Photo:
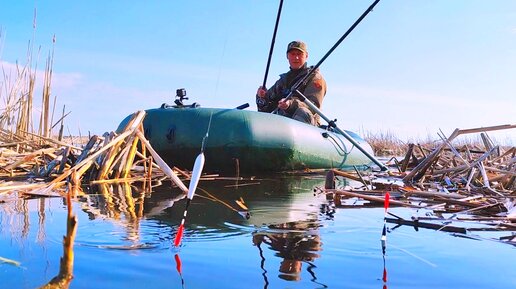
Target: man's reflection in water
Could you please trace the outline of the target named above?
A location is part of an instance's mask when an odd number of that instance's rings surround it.
[[[268,230],[253,233],[253,243],[260,248],[261,243],[267,244],[271,250],[276,251],[275,256],[282,258],[279,269],[279,277],[285,280],[294,281],[300,280],[300,274],[303,262],[310,262],[319,257],[318,251],[321,251],[321,241],[317,230],[319,225],[316,221],[297,221],[275,225],[270,225]]]

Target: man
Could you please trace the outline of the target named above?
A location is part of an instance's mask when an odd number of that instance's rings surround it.
[[[291,69],[286,73],[280,75],[280,79],[269,89],[260,86],[257,91],[256,99],[258,111],[265,112],[271,112],[278,108],[278,114],[292,118],[296,120],[314,125],[319,125],[319,116],[304,103],[298,94],[294,92],[291,98],[286,98],[289,94],[293,86],[300,80],[307,75],[310,69],[307,65],[308,53],[306,43],[299,41],[291,41],[287,47],[287,58]],[[306,81],[298,87],[298,90],[320,109],[326,92],[326,83],[318,69],[310,75]]]

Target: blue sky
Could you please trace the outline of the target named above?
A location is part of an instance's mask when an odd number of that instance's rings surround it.
[[[255,110],[254,97],[257,87],[262,83],[278,7],[280,0],[116,1],[42,1],[6,0],[0,12],[0,59],[5,72],[16,62],[25,63],[28,44],[34,34],[36,47],[42,47],[37,62],[38,69],[44,69],[46,57],[52,49],[52,37],[56,36],[52,95],[57,96],[59,112],[64,104],[71,113],[66,120],[67,131],[98,134],[116,129],[120,120],[132,112],[174,102],[175,89],[185,87],[189,98],[205,107],[235,107],[248,101]],[[336,118],[340,127],[360,132],[391,133],[403,139],[436,139],[440,128],[447,136],[456,128],[469,128],[516,123],[516,1],[452,0],[415,1],[397,0],[382,0],[376,7],[320,67],[329,87],[322,109],[329,118]],[[291,40],[301,39],[309,45],[309,64],[316,64],[373,1],[355,0],[285,0],[267,84],[271,85],[288,67],[284,49]],[[490,135],[501,141],[509,139],[516,144],[516,129]],[[37,19],[35,32],[32,26],[35,7]]]

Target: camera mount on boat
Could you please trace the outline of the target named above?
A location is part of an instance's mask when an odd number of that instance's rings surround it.
[[[188,107],[195,108],[200,106],[200,104],[196,103],[188,104],[184,105],[183,100],[187,100],[190,98],[186,97],[186,89],[184,88],[180,88],[176,90],[175,102],[174,100],[175,105],[170,105],[166,103],[161,104],[161,108],[179,108]]]
[[[180,88],[176,90],[176,101],[175,99],[174,103],[179,106],[183,106],[183,100],[187,100],[190,98],[186,97],[186,89],[182,88]]]

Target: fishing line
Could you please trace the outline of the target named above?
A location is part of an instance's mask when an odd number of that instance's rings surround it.
[[[394,248],[399,250],[417,259],[430,266],[435,268],[438,267],[437,265],[415,254],[405,249],[398,247],[399,246],[389,245],[392,246]]]
[[[227,34],[226,37],[224,41],[223,49],[219,64],[219,68],[218,72],[217,79],[215,87],[215,92],[214,94],[217,99],[217,97],[218,89],[220,81],[220,77],[221,73],[223,60],[225,55],[226,46],[227,42]]]
[[[209,200],[220,203],[233,211],[238,213],[240,215],[247,219],[251,218],[250,217],[250,215],[248,211],[240,211],[236,209],[227,203],[221,200],[210,193],[206,190],[202,188],[197,188],[206,194],[208,196],[203,196],[199,195],[199,197],[202,197]]]
[[[211,127],[212,118],[213,114],[213,109],[210,114],[210,116],[208,125],[206,133],[202,140],[201,147],[201,153],[205,152],[204,151],[205,145],[205,143],[209,136],[209,132]]]

